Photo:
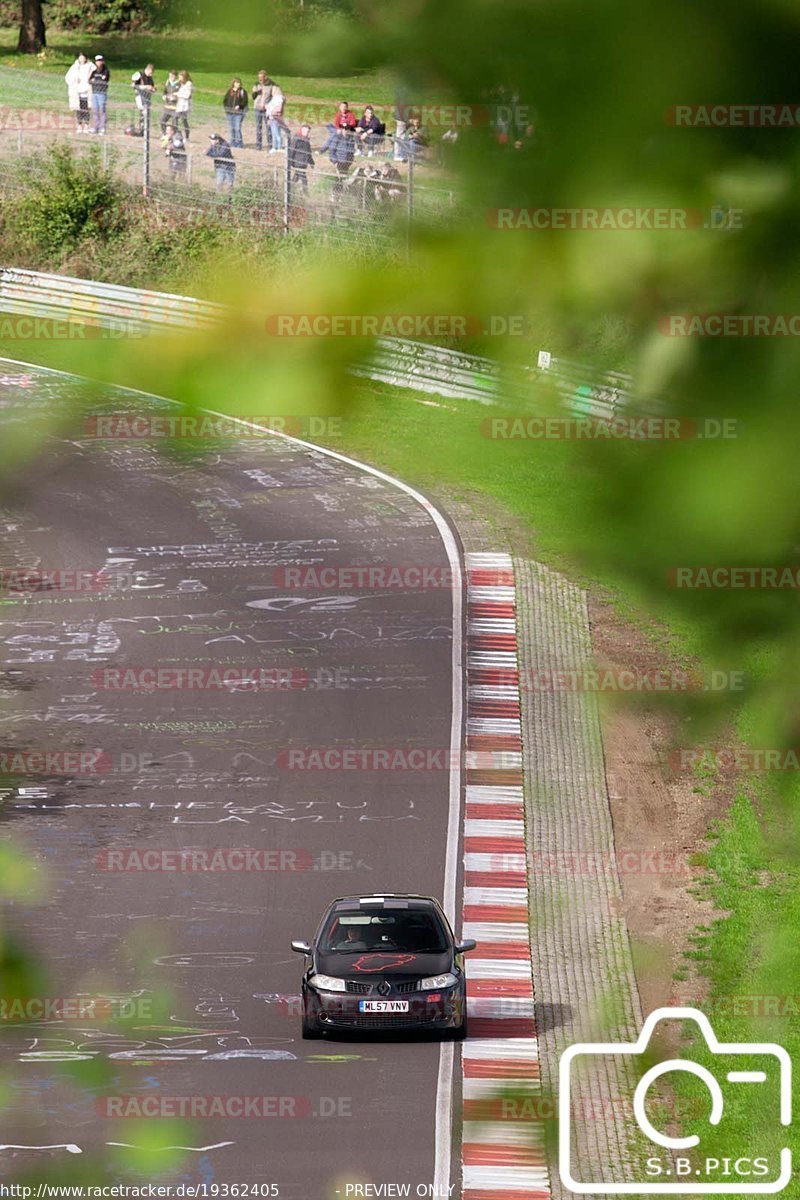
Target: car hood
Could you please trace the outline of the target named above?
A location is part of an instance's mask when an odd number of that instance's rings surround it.
[[[427,977],[451,971],[453,962],[453,952],[449,950],[439,953],[418,954],[387,950],[385,951],[359,952],[351,954],[331,953],[325,954],[318,952],[316,956],[316,972],[334,977],[355,979],[367,982],[373,979]]]

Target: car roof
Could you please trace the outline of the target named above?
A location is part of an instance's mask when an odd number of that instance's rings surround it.
[[[440,909],[439,903],[432,897],[406,893],[377,893],[364,895],[336,898],[328,908],[338,911],[366,908],[373,909],[384,907],[424,909],[431,908]]]

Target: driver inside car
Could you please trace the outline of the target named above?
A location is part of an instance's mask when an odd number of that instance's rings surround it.
[[[364,937],[364,933],[363,929],[355,925],[347,925],[344,931],[344,937],[338,937],[334,948],[338,950],[367,950],[369,947]]]

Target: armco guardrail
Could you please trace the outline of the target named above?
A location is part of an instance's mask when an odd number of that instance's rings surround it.
[[[146,331],[155,327],[193,330],[213,327],[220,319],[224,311],[222,306],[183,296],[124,287],[65,276],[46,274],[14,268],[5,268],[0,271],[0,311],[53,318],[72,319],[90,324],[112,327],[121,323]]]
[[[508,399],[518,392],[530,393],[531,378],[529,372],[521,367],[512,372],[503,372],[493,360],[422,343],[403,340],[381,339],[369,361],[353,368],[354,373],[393,385],[460,399],[472,399],[484,404],[495,404],[501,397]]]
[[[352,369],[356,374],[392,385],[458,399],[469,399],[487,405],[535,398],[536,389],[544,382],[554,386],[572,413],[610,418],[623,409],[630,415],[630,377],[621,372],[609,372],[594,382],[588,367],[539,351],[537,366],[502,367],[493,360],[422,343],[395,339],[382,339],[370,359]],[[226,311],[224,306],[195,298],[13,268],[0,268],[0,311],[47,318],[68,319],[111,328],[124,325],[141,333],[170,328],[187,330],[212,329],[221,321]]]

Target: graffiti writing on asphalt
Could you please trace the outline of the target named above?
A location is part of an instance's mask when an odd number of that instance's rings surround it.
[[[294,1061],[297,1055],[282,1047],[293,1040],[288,1035],[283,1037],[247,1036],[237,1032],[218,1031],[167,1035],[149,1038],[136,1038],[101,1030],[74,1029],[60,1024],[57,1030],[35,1031],[39,1023],[30,1023],[16,1033],[17,1060],[21,1063],[41,1064],[79,1062],[102,1058],[132,1065],[192,1060],[215,1061],[247,1060]]]
[[[15,788],[5,802],[8,809],[35,812],[81,810],[124,810],[163,811],[170,825],[218,825],[255,826],[265,833],[271,827],[263,821],[281,821],[290,823],[339,824],[349,822],[392,822],[421,819],[415,800],[406,796],[383,794],[379,808],[368,799],[345,801],[326,797],[288,802],[274,800],[248,804],[237,801],[208,800],[204,801],[178,800],[153,801],[125,799],[103,801],[98,790],[104,781],[92,778],[92,799],[71,799],[57,794],[53,786]],[[180,779],[144,785],[134,779],[126,785],[128,791],[172,791],[181,786]],[[216,789],[222,781],[220,775],[201,776],[187,780],[185,787],[208,786],[210,790]],[[258,777],[250,777],[251,784],[262,786],[265,780]],[[237,786],[248,781],[236,779]]]

